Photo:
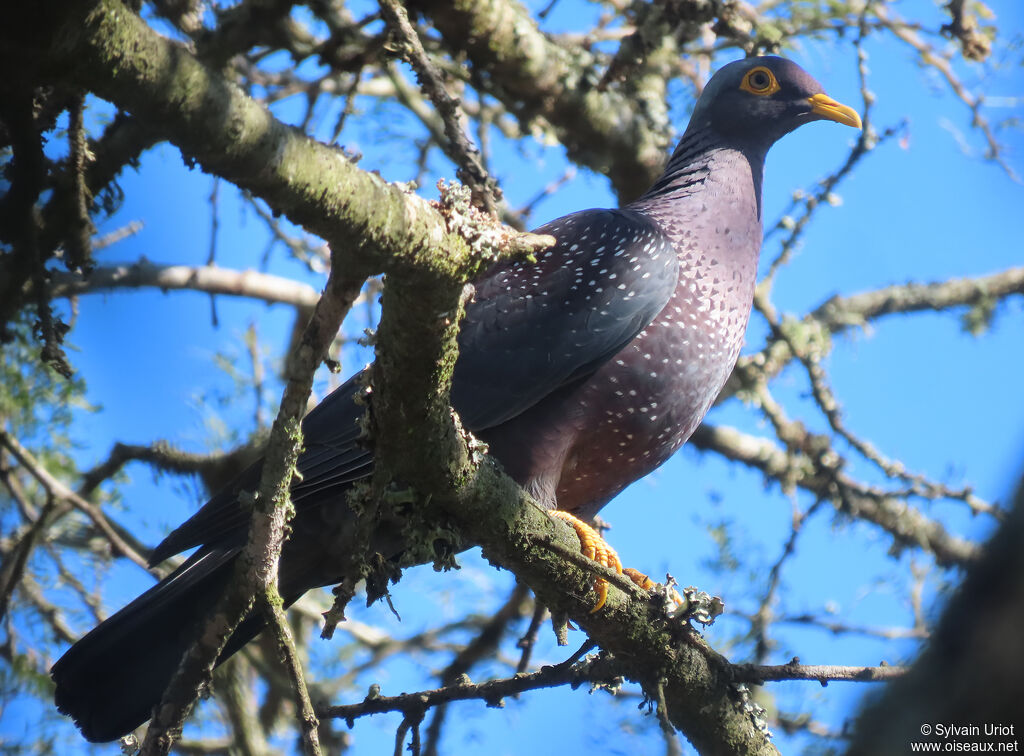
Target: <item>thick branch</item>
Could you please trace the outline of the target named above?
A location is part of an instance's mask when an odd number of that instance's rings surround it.
[[[203,168],[264,199],[272,209],[323,238],[361,270],[377,273],[388,263],[420,265],[450,271],[450,265],[467,257],[470,252],[458,236],[446,236],[437,216],[428,203],[351,164],[341,152],[309,138],[274,118],[270,112],[220,75],[207,68],[183,47],[160,36],[117,0],[101,0],[92,5],[51,2],[50,9],[62,22],[36,55],[67,63],[63,75],[73,78],[77,84],[138,115],[181,149],[187,160],[198,162]],[[4,38],[20,34],[16,24],[4,30]],[[425,248],[445,250],[443,255],[424,256]]]
[[[606,607],[596,614],[589,613],[593,603],[590,574],[566,563],[537,539],[542,535],[555,536],[568,548],[579,548],[573,533],[555,522],[491,465],[485,463],[446,511],[452,512],[465,536],[482,545],[485,558],[512,571],[534,589],[539,601],[555,611],[564,611],[593,640],[616,657],[625,676],[640,683],[648,696],[655,700],[657,688],[662,687],[669,721],[685,734],[699,752],[719,754],[770,754],[776,751],[743,708],[740,697],[732,686],[728,663],[687,626],[665,619],[657,602],[629,600],[613,586]]]
[[[702,753],[770,754],[776,751],[745,710],[732,682],[728,663],[704,643],[687,625],[667,620],[652,602],[630,601],[614,588],[605,609],[591,615],[590,573],[569,565],[539,540],[554,536],[567,547],[579,548],[573,532],[553,520],[491,462],[472,438],[463,432],[448,409],[451,370],[456,356],[455,328],[463,306],[461,287],[431,278],[423,274],[390,276],[385,288],[374,373],[373,410],[377,492],[397,484],[414,487],[421,503],[411,508],[428,549],[435,549],[439,537],[459,538],[481,545],[486,559],[513,572],[533,589],[541,603],[567,614],[595,641],[619,660],[626,675],[641,684],[652,700],[659,700],[662,690],[668,717]]]

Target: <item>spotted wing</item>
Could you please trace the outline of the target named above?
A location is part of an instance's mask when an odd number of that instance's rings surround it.
[[[676,286],[678,259],[670,241],[649,218],[627,210],[586,210],[559,219],[536,230],[555,237],[557,243],[540,255],[536,264],[519,262],[500,265],[477,283],[476,299],[468,308],[460,333],[460,356],[453,375],[452,403],[467,427],[475,432],[493,427],[525,411],[556,390],[590,374],[635,338],[662,310]]]

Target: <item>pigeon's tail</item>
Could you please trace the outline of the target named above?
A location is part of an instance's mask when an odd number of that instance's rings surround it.
[[[232,574],[237,550],[197,552],[172,574],[103,622],[73,645],[51,669],[51,675],[56,684],[55,700],[59,711],[72,716],[88,741],[103,742],[114,740],[130,732],[148,719],[205,618],[210,614]],[[262,619],[254,616],[245,620],[230,640],[219,662],[223,661],[257,634],[262,626]]]

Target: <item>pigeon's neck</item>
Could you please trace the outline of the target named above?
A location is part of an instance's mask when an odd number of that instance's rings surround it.
[[[693,213],[693,205],[698,204],[710,195],[719,195],[723,187],[730,185],[741,189],[743,194],[751,199],[756,223],[761,224],[761,197],[764,161],[767,149],[750,145],[738,145],[721,137],[709,128],[687,130],[675,149],[662,175],[647,192],[629,206],[646,211],[656,210],[660,214],[671,208],[678,212]]]
[[[710,129],[695,129],[686,133],[673,154],[663,175],[645,194],[629,205],[630,209],[643,213],[657,222],[675,243],[680,254],[691,249],[699,239],[704,253],[731,257],[733,266],[752,276],[756,271],[757,258],[762,240],[761,197],[764,157],[767,150],[747,145],[739,146],[728,142]]]

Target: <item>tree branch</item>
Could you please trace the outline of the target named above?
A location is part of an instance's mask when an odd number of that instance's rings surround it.
[[[140,461],[148,463],[157,471],[184,474],[197,474],[202,477],[209,490],[216,490],[219,486],[210,484],[229,480],[254,461],[258,455],[259,446],[253,443],[246,444],[224,453],[189,453],[173,447],[165,441],[158,440],[149,445],[139,445],[115,443],[106,460],[83,473],[78,494],[86,499],[106,480],[112,477],[129,461]]]
[[[907,667],[883,665],[875,667],[831,665],[802,665],[795,657],[790,663],[779,665],[733,664],[732,669],[735,682],[760,684],[770,681],[797,680],[816,680],[824,687],[831,681],[868,682],[886,682],[903,676],[907,672]]]
[[[496,214],[501,197],[501,192],[496,183],[488,174],[482,163],[480,152],[465,133],[465,118],[461,111],[459,99],[449,95],[439,72],[428,56],[402,5],[395,0],[380,0],[380,7],[386,21],[396,35],[404,44],[404,56],[415,71],[422,90],[431,100],[444,125],[445,140],[441,146],[457,166],[457,174],[460,181],[471,188],[476,202],[489,213]]]
[[[963,582],[950,597],[929,640],[907,674],[865,704],[857,721],[847,755],[852,756],[906,753],[908,743],[939,737],[938,727],[926,731],[923,726],[938,723],[966,725],[994,724],[1018,730],[974,733],[963,744],[979,745],[987,741],[996,743],[993,751],[1001,751],[1000,741],[1017,751],[1022,725],[1020,702],[1024,696],[1024,643],[1021,628],[1024,623],[1024,489],[1024,478],[1020,481],[1007,517],[985,546],[980,559],[969,567]]]
[[[699,449],[717,452],[763,472],[767,478],[778,480],[785,485],[795,485],[830,501],[845,514],[872,522],[891,534],[898,545],[914,545],[933,553],[941,564],[966,564],[977,558],[979,550],[976,544],[952,535],[939,522],[929,518],[892,493],[856,482],[839,470],[819,470],[808,456],[800,455],[793,457],[773,441],[744,434],[732,428],[705,424],[698,427],[688,443]]]
[[[612,589],[606,609],[591,615],[590,573],[569,565],[540,540],[552,535],[568,548],[579,546],[570,528],[557,524],[483,454],[481,448],[462,428],[449,409],[450,374],[457,355],[455,336],[465,294],[456,282],[429,276],[429,271],[400,271],[388,278],[384,292],[373,377],[372,410],[375,457],[374,486],[381,516],[388,516],[385,492],[410,488],[419,494],[417,505],[404,507],[406,533],[421,532],[422,545],[408,543],[409,559],[448,564],[436,543],[444,538],[456,552],[464,541],[480,544],[486,559],[515,573],[533,589],[540,602],[571,617],[595,641],[622,662],[625,675],[639,682],[653,701],[659,686],[664,691],[669,720],[684,732],[697,749],[711,753],[764,754],[777,753],[744,708],[742,698],[731,685],[727,663],[684,623],[670,621],[650,602],[626,600],[624,594]],[[470,208],[452,212],[459,217]]]
[[[323,359],[345,315],[361,289],[364,278],[358,275],[352,278],[336,275],[333,267],[331,276],[297,347],[287,362],[287,381],[265,454],[258,492],[255,497],[247,543],[236,561],[235,575],[217,610],[207,620],[200,636],[187,653],[165,691],[161,704],[156,707],[142,750],[143,756],[168,753],[201,689],[209,680],[216,661],[235,628],[258,602],[262,611],[270,611],[270,623],[277,628],[278,637],[294,661],[294,649],[290,646],[286,630],[281,630],[280,598],[277,594],[278,560],[293,510],[290,500],[290,487],[302,440],[299,423],[305,411],[315,371]],[[319,754],[315,726],[301,674],[290,664],[300,706],[303,737],[307,753]]]
[[[115,552],[126,557],[144,569],[148,570],[147,558],[136,548],[137,544],[130,543],[108,520],[100,508],[81,497],[50,474],[19,441],[4,430],[0,429],[0,446],[6,447],[18,461],[46,490],[50,496],[80,511],[88,517],[110,543]],[[55,510],[51,514],[54,518],[61,513]]]
[[[811,328],[822,327],[830,334],[839,334],[853,328],[861,328],[870,322],[889,315],[929,311],[941,311],[964,306],[992,306],[997,302],[1014,295],[1024,295],[1024,268],[1012,268],[991,274],[926,284],[914,283],[902,284],[845,296],[835,296],[824,302],[801,319],[802,324]],[[778,374],[795,356],[784,339],[773,339],[765,348],[758,352],[741,357],[733,374],[717,401],[722,402],[734,395],[742,386],[741,372],[748,371],[762,373],[766,380]]]
[[[203,168],[264,199],[272,209],[328,241],[348,264],[373,273],[389,265],[416,265],[450,271],[452,263],[458,266],[471,253],[458,236],[444,236],[437,213],[423,200],[350,163],[340,151],[311,139],[274,118],[269,111],[201,62],[180,45],[163,38],[117,0],[102,0],[89,4],[51,2],[48,6],[61,20],[37,55],[64,62],[78,84],[147,120],[182,151],[187,161],[197,161]],[[424,256],[425,247],[444,250],[444,255]],[[5,37],[20,33],[14,23],[3,31]]]
[[[378,713],[420,711],[456,701],[482,700],[490,707],[504,707],[503,699],[532,690],[568,685],[575,687],[587,683],[615,686],[621,682],[614,658],[603,654],[596,654],[580,662],[571,659],[560,664],[542,667],[538,672],[517,674],[513,677],[478,683],[465,681],[430,690],[391,696],[369,695],[361,703],[326,707],[320,713],[321,717],[344,719],[350,728],[355,719]]]
[[[956,307],[977,305],[985,301],[999,301],[1013,295],[1024,295],[1024,267],[1017,267],[987,275],[923,284],[911,283],[845,296],[835,296],[816,308],[809,317],[821,320],[833,334],[891,314],[903,314],[925,311],[940,311]]]
[[[141,259],[131,264],[96,268],[88,275],[70,272],[54,271],[49,286],[50,297],[69,297],[126,288],[158,288],[162,290],[188,290],[260,299],[268,303],[282,303],[309,310],[316,304],[319,296],[314,288],[291,279],[251,270],[235,270],[212,266],[163,265]]]
[[[538,28],[530,13],[517,0],[455,0],[419,0],[413,5],[429,16],[450,49],[464,52],[472,62],[482,88],[502,101],[519,119],[526,133],[537,120],[551,125],[573,161],[607,175],[622,202],[637,197],[650,186],[662,171],[671,130],[665,106],[665,79],[657,73],[635,78],[628,93],[611,87],[600,92],[597,85],[601,77],[595,57],[579,48],[569,49],[549,39]],[[677,28],[677,38],[697,38],[703,22],[709,20],[714,3],[695,3],[692,23]]]

